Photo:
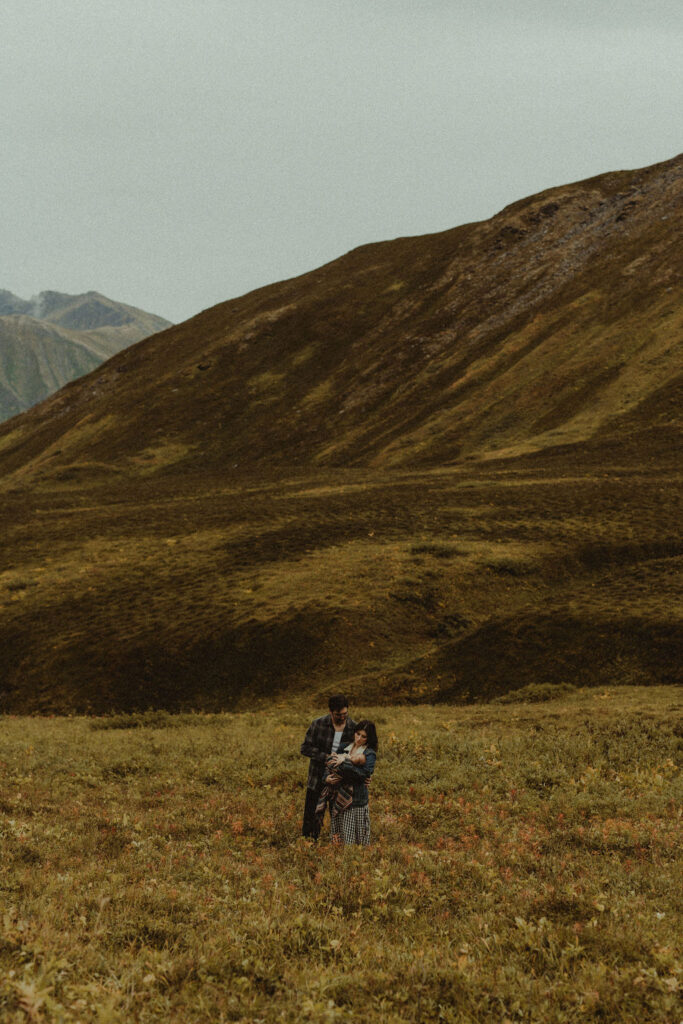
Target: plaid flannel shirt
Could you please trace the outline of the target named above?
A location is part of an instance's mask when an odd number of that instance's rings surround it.
[[[326,759],[331,753],[335,730],[331,715],[327,714],[313,721],[309,727],[300,749],[302,755],[310,758],[307,786],[309,790],[317,791],[323,786],[326,769]],[[351,718],[347,717],[341,740],[341,747],[353,742],[356,724]]]

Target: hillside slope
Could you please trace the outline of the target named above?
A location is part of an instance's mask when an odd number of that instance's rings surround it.
[[[46,291],[30,301],[23,300],[7,291],[0,291],[0,420],[8,419],[40,402],[68,382],[91,371],[113,355],[137,341],[169,326],[169,322],[146,312],[113,301],[95,292],[75,296]]]
[[[558,188],[515,204],[488,221],[435,235],[367,246],[300,278],[270,286],[207,311],[138,344],[0,429],[0,705],[12,711],[249,707],[257,700],[348,689],[355,702],[484,699],[528,686],[681,682],[681,319],[681,205],[683,157],[667,163]]]
[[[193,466],[256,468],[299,465],[433,466],[472,456],[514,454],[646,428],[668,406],[667,391],[680,376],[683,324],[681,231],[683,227],[683,157],[645,170],[612,174],[545,192],[507,208],[491,220],[434,235],[366,246],[316,271],[222,304],[119,355],[96,375],[74,385],[15,426],[17,446],[5,447],[4,466],[25,466],[59,439],[63,459],[114,457],[119,464],[161,446]],[[87,445],[78,423],[88,415]],[[637,410],[647,408],[647,423],[640,423]]]

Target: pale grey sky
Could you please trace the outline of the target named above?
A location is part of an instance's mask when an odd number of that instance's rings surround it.
[[[1,286],[25,298],[43,289],[77,292],[93,289],[176,321],[254,288],[313,268],[364,242],[441,230],[490,216],[506,204],[545,188],[607,171],[642,166],[672,157],[683,149],[683,4],[676,0],[304,0],[2,0],[0,8]]]

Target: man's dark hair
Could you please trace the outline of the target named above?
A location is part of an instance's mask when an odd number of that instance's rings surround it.
[[[347,697],[342,694],[336,694],[329,697],[328,706],[330,711],[339,711],[348,706],[349,702]]]
[[[378,739],[375,725],[372,721],[365,719],[357,723],[355,727],[355,732],[365,731],[367,736],[367,746],[376,752],[378,751]]]

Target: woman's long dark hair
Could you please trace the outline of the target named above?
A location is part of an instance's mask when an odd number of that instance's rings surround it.
[[[355,732],[361,731],[365,731],[367,736],[367,746],[376,752],[378,751],[378,739],[375,725],[372,721],[364,719],[357,723],[355,727]]]

